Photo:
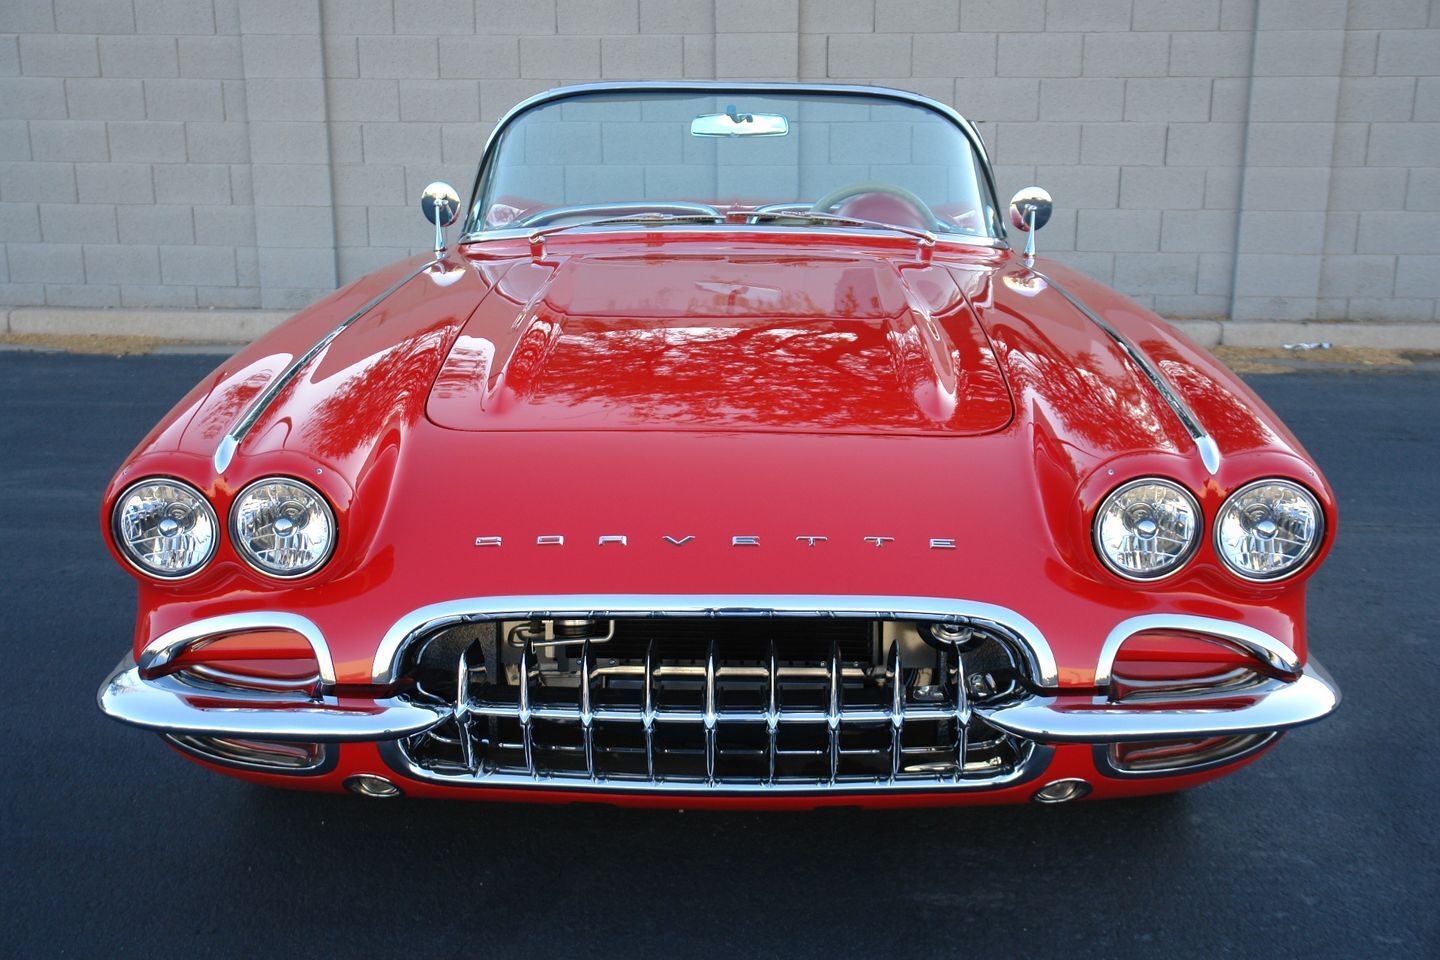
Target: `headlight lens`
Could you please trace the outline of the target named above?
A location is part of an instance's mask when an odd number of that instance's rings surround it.
[[[232,508],[231,523],[233,540],[237,550],[246,561],[267,575],[283,578],[299,577],[314,571],[328,559],[335,542],[335,520],[329,505],[317,491],[305,484],[288,478],[274,477],[257,481],[243,490]]]
[[[213,509],[197,490],[176,480],[150,479],[136,484],[127,489],[116,503],[112,517],[113,536],[122,554],[144,573],[163,579],[179,579],[197,572],[210,560],[216,550],[218,522]]]
[[[1107,567],[1123,577],[1139,580],[1159,579],[1178,570],[1191,555],[1197,543],[1201,514],[1195,498],[1176,483],[1160,479],[1142,479],[1121,485],[1102,502],[1095,519],[1094,538],[1098,554]]]
[[[1216,521],[1215,538],[1217,551],[1230,569],[1245,580],[1262,581],[1278,579],[1297,571],[1313,556],[1323,535],[1323,513],[1315,496],[1298,484],[1281,480],[1262,480],[1245,486],[1231,495],[1223,505]]]

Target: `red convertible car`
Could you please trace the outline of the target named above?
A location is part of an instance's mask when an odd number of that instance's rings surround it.
[[[1338,705],[1338,690],[1306,649],[1305,589],[1336,535],[1334,498],[1312,460],[1261,400],[1209,355],[1147,310],[1033,251],[1052,206],[1043,189],[1026,188],[1001,213],[984,143],[959,113],[918,95],[880,88],[774,84],[594,84],[545,92],[513,108],[487,142],[459,239],[447,248],[444,229],[462,213],[455,190],[436,182],[421,197],[436,248],[334,292],[226,361],[176,406],[123,464],[103,499],[103,527],[114,556],[139,582],[133,646],[99,690],[100,708],[209,768],[268,785],[363,794],[702,806],[918,805],[1071,800],[1177,791],[1234,770]]]

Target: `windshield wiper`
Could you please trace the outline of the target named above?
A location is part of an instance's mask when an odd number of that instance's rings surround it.
[[[530,233],[528,237],[533,258],[537,259],[544,256],[544,239],[549,235],[563,232],[574,229],[605,225],[628,224],[657,226],[674,223],[707,222],[714,223],[722,222],[727,218],[722,214],[669,214],[656,212],[592,219],[563,224],[536,230]]]
[[[696,222],[719,222],[725,220],[725,215],[704,213],[690,214],[671,214],[656,212],[602,218],[577,222],[544,229],[537,232],[548,233],[578,227],[613,224],[626,224],[657,225],[671,223]]]
[[[892,231],[911,236],[921,241],[923,246],[933,246],[936,240],[934,234],[928,231],[889,223],[814,211],[767,211],[746,213],[745,217],[753,221],[782,219],[797,220],[813,223],[867,227]]]

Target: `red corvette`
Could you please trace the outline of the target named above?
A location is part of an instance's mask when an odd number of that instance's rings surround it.
[[[133,648],[99,689],[100,708],[210,768],[271,786],[395,795],[704,806],[918,805],[1070,800],[1170,792],[1231,772],[1338,705],[1338,690],[1306,649],[1304,589],[1336,536],[1334,496],[1300,444],[1243,382],[1153,314],[1087,278],[1034,256],[1034,238],[1052,209],[1043,189],[1021,190],[1001,217],[986,151],[973,127],[949,108],[913,94],[869,87],[683,83],[594,85],[550,91],[522,103],[499,123],[484,152],[459,242],[444,245],[460,200],[445,183],[424,191],[436,251],[383,269],[328,296],[231,358],[187,395],[125,461],[105,495],[101,521],[114,556],[140,584]]]

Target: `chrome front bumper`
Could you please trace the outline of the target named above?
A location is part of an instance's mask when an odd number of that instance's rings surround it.
[[[102,684],[97,699],[101,710],[118,721],[162,733],[326,742],[394,740],[429,730],[453,716],[452,707],[414,701],[403,695],[376,699],[324,696],[311,698],[257,691],[243,691],[172,675],[146,680],[131,658],[126,657]],[[1339,707],[1340,692],[1326,671],[1313,658],[1295,680],[1267,679],[1242,689],[1186,695],[1182,699],[1117,702],[1098,696],[1031,694],[1005,705],[975,707],[975,713],[996,728],[1039,743],[1091,743],[1219,737],[1288,729],[1321,719]]]

